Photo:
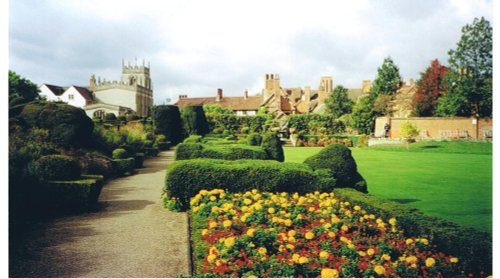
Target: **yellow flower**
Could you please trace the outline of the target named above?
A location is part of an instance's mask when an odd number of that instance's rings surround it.
[[[333,238],[337,235],[333,232],[329,232],[328,235],[330,238]]]
[[[287,231],[289,232],[287,233],[289,237],[294,237],[296,235],[296,231],[294,230],[289,230],[291,231]]]
[[[321,278],[338,278],[339,276],[339,272],[335,269],[326,268],[322,268],[321,273]]]
[[[452,257],[451,259],[450,257],[450,262],[453,263],[457,263],[459,261],[458,258],[454,257]]]
[[[247,245],[250,249],[251,248],[255,247],[255,244],[252,242],[251,242]]]
[[[298,220],[304,219],[303,218],[302,214],[298,214],[296,217],[297,221]]]
[[[385,274],[385,268],[383,266],[379,265],[378,265],[376,266],[375,266],[374,270],[378,275],[382,275]]]
[[[416,264],[418,260],[415,256],[410,256],[406,258],[406,262],[409,264]]]
[[[202,236],[206,235],[208,232],[208,230],[207,229],[203,229],[201,235],[202,233]]]
[[[394,218],[390,218],[389,220],[389,224],[391,224],[393,226],[397,225],[396,224],[396,219]]]
[[[305,235],[305,238],[309,240],[313,239],[314,237],[314,233],[312,231],[308,231]]]
[[[213,254],[215,255],[219,254],[219,252],[216,247],[212,246],[209,250],[209,254]]]
[[[250,205],[252,202],[250,199],[246,198],[243,200],[243,203],[246,205]]]
[[[209,223],[209,228],[216,228],[218,224],[216,223],[218,222],[213,221]]]
[[[328,230],[329,229],[333,226],[329,223],[327,223],[323,225],[324,228]]]
[[[300,264],[304,264],[309,262],[308,258],[306,257],[301,256],[298,261]]]
[[[216,197],[214,196],[210,196],[209,200],[210,198],[210,201],[215,201],[216,199]]]
[[[258,278],[254,275],[250,275],[245,278]]]
[[[225,263],[226,263],[226,261],[221,259],[220,259],[216,261],[216,266],[220,266]]]
[[[375,253],[374,249],[370,248],[371,249],[368,249],[366,253],[370,256],[371,256]]]
[[[348,229],[348,226],[344,225],[341,227],[341,230],[346,231],[348,231],[349,227]]]
[[[262,255],[266,255],[267,251],[268,250],[264,247],[259,247],[258,249],[258,253]]]
[[[292,250],[296,247],[294,245],[290,244],[286,244],[286,248],[287,248],[291,250]]]
[[[231,226],[232,224],[233,223],[229,220],[225,220],[224,222],[223,220],[223,226],[226,227],[226,228]]]
[[[406,242],[407,245],[409,245],[413,243],[413,240],[411,239],[407,239]]]
[[[326,251],[321,251],[319,255],[321,257],[319,258],[326,259],[329,257],[329,253]]]
[[[361,207],[359,205],[355,205],[357,206],[354,206],[354,210],[357,211],[361,210]]]
[[[242,222],[246,222],[247,217],[248,216],[244,215],[243,216],[242,215],[240,219]]]
[[[342,242],[348,242],[349,241],[346,237],[342,236],[340,238],[341,243]]]
[[[362,251],[358,251],[359,256],[363,257],[366,256],[366,252]]]
[[[255,229],[254,228],[250,228],[247,232],[246,234],[251,237],[254,237]]]
[[[275,209],[271,207],[268,209],[268,213],[273,214],[275,213]]]
[[[381,257],[381,259],[386,261],[390,261],[391,259],[390,255],[386,254],[383,254]]]
[[[300,257],[300,255],[295,253],[292,255],[292,259],[294,262],[298,262]]]
[[[254,205],[254,208],[257,210],[262,210],[262,205],[258,203]]]
[[[292,225],[292,221],[290,219],[286,219],[284,222],[285,226],[289,226],[288,227]]]
[[[434,258],[430,257],[426,259],[425,263],[427,267],[433,267],[435,264],[436,263]]]
[[[208,262],[212,263],[217,257],[217,256],[213,254],[209,254],[207,258]]]
[[[428,245],[428,240],[424,238],[422,238],[418,240],[420,241],[418,242],[424,243],[422,244]]]
[[[296,241],[295,237],[291,236],[293,237],[288,237],[288,242],[293,243]]]
[[[354,249],[355,247],[355,245],[353,243],[349,242],[347,247],[350,249]]]

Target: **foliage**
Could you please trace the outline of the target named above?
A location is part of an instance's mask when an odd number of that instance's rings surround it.
[[[241,160],[231,161],[212,159],[194,159],[192,160],[186,160],[176,161],[167,168],[167,173],[164,191],[168,198],[179,198],[181,205],[184,210],[189,207],[189,199],[194,196],[202,189],[210,189],[221,188],[226,189],[231,192],[239,192],[246,191],[252,188],[257,188],[261,190],[275,192],[280,191],[306,193],[322,189],[331,191],[335,185],[335,181],[330,178],[326,177],[324,173],[312,171],[309,167],[303,164],[289,163],[281,163],[270,160]]]
[[[203,109],[207,117],[210,115],[216,115],[220,114],[231,115],[233,114],[234,116],[235,112],[233,110],[222,107],[220,104],[205,104],[207,105],[203,105]]]
[[[106,113],[104,116],[104,120],[107,121],[116,121],[117,119],[116,115],[113,113]]]
[[[50,181],[42,186],[44,195],[41,197],[44,201],[48,209],[57,211],[60,213],[66,213],[70,210],[79,210],[77,211],[92,209],[97,205],[99,195],[103,186],[103,177],[94,175],[92,176],[86,176],[79,180],[65,181]]]
[[[392,105],[393,96],[384,94],[380,94],[374,101],[372,110],[376,116],[382,116],[391,115],[393,112],[393,103]]]
[[[133,158],[127,158],[125,159],[114,159],[112,162],[115,175],[119,176],[132,174],[135,166],[135,159]]]
[[[183,160],[199,158],[208,158],[229,160],[248,159],[257,159],[264,160],[269,159],[265,151],[258,147],[254,147],[243,145],[214,145],[194,143],[181,143],[176,147],[175,156],[175,160]]]
[[[174,145],[182,141],[183,137],[182,122],[179,110],[177,106],[167,105],[162,105],[158,106],[153,106],[153,116],[155,128],[155,132],[158,134],[164,135],[166,140],[172,142]]]
[[[352,157],[350,149],[340,144],[333,144],[326,147],[316,154],[306,159],[304,163],[308,165],[315,170],[324,169],[328,170],[330,176],[337,180],[336,187],[343,187],[354,188],[360,191],[367,192],[367,188],[366,183],[362,176],[358,172],[356,163],[353,157]]]
[[[398,203],[348,189],[334,189],[335,194],[345,200],[359,205],[376,214],[380,214],[384,218],[391,216],[396,218],[398,224],[404,232],[405,236],[409,237],[416,236],[424,236],[428,237],[430,241],[437,245],[437,248],[443,252],[457,256],[466,273],[472,272],[473,277],[484,277],[492,272],[492,237],[487,233],[481,232],[471,228],[466,228],[435,217],[428,216],[413,208],[409,208]]]
[[[14,101],[12,100],[18,99],[18,100],[22,99],[22,103],[26,103],[35,100],[38,96],[39,91],[37,85],[26,79],[22,77],[13,71],[9,71],[8,75],[9,85],[9,102]]]
[[[240,133],[249,133],[254,132],[261,133],[267,130],[263,127],[270,116],[266,115],[261,115],[240,117],[233,114],[212,114],[207,116],[207,121],[209,122],[210,130],[215,133],[218,134],[222,133],[226,135],[230,134],[232,135]]]
[[[250,133],[247,138],[247,144],[251,146],[260,146],[262,142],[262,136],[258,133],[252,132],[254,133]]]
[[[87,174],[101,175],[107,178],[111,177],[113,173],[113,166],[111,160],[107,157],[96,152],[85,152],[85,155],[78,158],[80,165],[82,169],[82,173]]]
[[[317,136],[303,136],[304,140],[300,139],[297,142],[297,146],[300,147],[322,147],[337,143],[345,145],[347,147],[353,147],[353,140],[349,138],[339,137]]]
[[[46,181],[57,180],[74,180],[79,178],[81,173],[81,169],[78,161],[71,157],[63,155],[48,155],[42,157],[36,161],[36,165],[37,173],[41,179]]]
[[[418,136],[420,131],[416,125],[411,123],[408,121],[401,125],[400,135],[404,138],[405,138],[407,142],[413,142],[417,136]]]
[[[369,97],[363,97],[357,102],[353,108],[352,117],[353,124],[353,128],[357,129],[360,133],[365,134],[370,134],[374,127],[374,119],[375,115],[372,109],[373,105]]]
[[[347,89],[341,85],[337,85],[332,93],[328,97],[325,102],[327,112],[333,115],[333,117],[337,119],[343,115],[351,113],[354,103],[353,101],[348,98]]]
[[[337,134],[341,133],[345,131],[345,127],[342,122],[337,121],[335,116],[331,114],[299,114],[295,115],[290,115],[288,122],[288,127],[294,129],[298,135],[309,135],[313,134],[318,135],[328,135]]]
[[[337,198],[331,193],[310,193],[304,196],[296,194],[261,192],[257,190],[233,194],[219,189],[201,190],[191,201],[195,231],[193,236],[195,248],[196,271],[202,274],[210,273],[222,277],[304,277],[308,278],[321,277],[329,278],[340,277],[461,277],[465,275],[461,265],[463,259],[451,254],[446,255],[435,249],[429,239],[419,236],[405,237],[400,230],[400,220],[391,216],[379,216],[365,207]]]
[[[111,155],[111,152],[115,149],[121,147],[127,147],[129,152],[132,154],[143,151],[149,146],[151,146],[151,142],[148,138],[154,138],[153,129],[150,125],[137,121],[130,121],[125,125],[115,126],[117,125],[101,124],[96,124],[93,133],[93,139]]]
[[[118,148],[114,150],[113,150],[112,154],[112,158],[115,159],[124,159],[130,157],[127,151],[128,150],[126,150],[122,148]]]
[[[143,153],[137,153],[133,155],[134,161],[134,168],[142,168],[143,166],[145,154]]]
[[[373,100],[377,99],[378,96],[383,94],[392,96],[396,94],[401,85],[401,77],[399,73],[399,69],[394,63],[391,57],[385,57],[383,63],[377,70],[377,75],[373,83],[373,86],[370,93],[370,98]]]
[[[445,78],[448,72],[448,67],[441,65],[438,59],[436,59],[431,62],[430,66],[426,69],[426,71],[420,74],[420,78],[417,82],[417,90],[415,94],[414,99],[415,115],[420,117],[427,116],[432,116],[435,114],[437,103],[438,98],[442,95],[445,89]]]
[[[467,24],[462,29],[462,35],[455,50],[448,51],[450,67],[453,74],[450,75],[448,92],[444,95],[459,95],[457,96],[451,96],[439,101],[441,107],[439,114],[445,116],[463,116],[478,115],[483,117],[492,115],[492,73],[493,69],[492,40],[492,28],[488,20],[475,18],[471,25]],[[461,102],[466,100],[471,105],[465,106]]]
[[[32,127],[36,127],[49,130],[49,132],[51,141],[61,146],[87,146],[92,140],[92,133],[94,125],[92,121],[83,110],[63,103],[57,103],[40,101],[38,102],[27,104],[22,111],[20,116],[28,124]]]
[[[187,106],[181,110],[181,117],[184,124],[184,129],[188,135],[199,135],[203,136],[209,132],[209,128],[207,120],[202,106]]]
[[[263,149],[266,153],[268,157],[268,158],[282,162],[284,161],[284,155],[282,145],[280,140],[277,134],[275,133],[270,132],[266,132],[263,136],[261,145]]]
[[[201,143],[203,138],[202,136],[196,135],[190,135],[188,138],[184,139],[183,143]]]

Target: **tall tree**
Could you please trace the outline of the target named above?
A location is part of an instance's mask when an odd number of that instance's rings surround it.
[[[354,104],[354,102],[348,98],[348,89],[343,87],[342,85],[337,85],[334,90],[329,96],[326,100],[325,104],[328,113],[332,114],[336,119],[343,115],[351,112]]]
[[[22,98],[26,102],[31,101],[38,97],[38,93],[39,91],[37,85],[26,79],[22,77],[13,71],[9,71],[8,75],[9,83],[9,102],[15,99]]]
[[[482,17],[481,19],[475,18],[471,25],[467,24],[462,29],[462,35],[455,50],[448,51],[450,67],[453,73],[449,77],[449,89],[446,95],[458,95],[456,96],[448,96],[439,101],[439,114],[445,116],[468,116],[472,115],[483,116],[492,116],[492,110],[492,28],[489,22]],[[463,104],[456,102],[458,100],[466,100],[467,104]],[[460,107],[453,107],[457,105]]]
[[[448,67],[441,65],[438,59],[436,59],[431,62],[430,66],[426,70],[426,71],[420,74],[420,78],[417,82],[417,90],[414,96],[414,104],[415,112],[414,110],[416,116],[431,116],[435,114],[438,99],[443,93],[445,89],[445,78],[448,71]]]
[[[187,106],[181,110],[181,117],[184,124],[184,128],[188,135],[201,135],[203,136],[209,132],[209,128],[203,108],[203,106]]]
[[[374,120],[373,103],[369,97],[362,97],[356,104],[353,108],[352,115],[351,113],[353,123],[353,127],[361,133],[366,134],[370,134],[373,128],[374,124]]]
[[[399,73],[399,69],[394,63],[391,57],[384,58],[383,64],[377,69],[377,75],[374,81],[373,86],[371,90],[370,97],[373,102],[378,96],[383,94],[393,96],[401,86],[401,77]]]
[[[176,144],[182,141],[183,137],[182,123],[181,119],[180,112],[177,106],[169,105],[160,105],[153,107],[153,116],[155,127],[155,132],[164,135],[166,139],[174,144]]]

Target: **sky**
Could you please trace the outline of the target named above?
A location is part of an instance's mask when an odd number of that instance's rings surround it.
[[[492,0],[426,0],[288,1],[260,0],[246,1],[222,0],[200,1],[186,0],[182,1],[40,0],[16,0],[9,3],[8,59],[10,69],[38,84],[46,83],[64,86],[73,85],[88,86],[91,74],[110,80],[119,80],[122,60],[134,63],[150,62],[155,104],[174,103],[180,94],[192,97],[215,96],[217,88],[222,88],[225,96],[241,96],[246,89],[253,95],[260,93],[264,85],[264,74],[275,73],[280,75],[282,87],[318,87],[321,76],[332,76],[334,84],[359,89],[363,80],[373,80],[384,58],[390,56],[399,68],[403,80],[417,79],[436,57],[446,66],[449,50],[455,48],[464,25],[472,23],[474,17],[484,17],[492,23]]]

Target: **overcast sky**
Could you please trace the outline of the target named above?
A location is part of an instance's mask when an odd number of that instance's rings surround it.
[[[447,52],[456,46],[461,34],[461,27],[472,22],[474,18],[483,16],[492,22],[492,0],[431,0],[281,1],[216,1],[105,1],[50,0],[42,1],[14,0],[9,3],[9,68],[38,84],[75,85],[87,86],[91,74],[116,81],[120,76],[122,58],[134,64],[136,56],[139,64],[150,61],[155,104],[165,103],[168,98],[175,102],[180,94],[191,96],[214,96],[217,88],[223,88],[225,95],[238,96],[247,88],[251,95],[259,93],[263,87],[265,73],[279,73],[282,87],[310,86],[317,89],[321,76],[332,76],[335,84],[358,89],[363,79],[375,79],[377,67],[382,64],[384,57],[391,56],[400,69],[400,73],[405,80],[416,78],[436,58],[447,65]]]

